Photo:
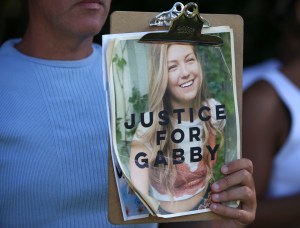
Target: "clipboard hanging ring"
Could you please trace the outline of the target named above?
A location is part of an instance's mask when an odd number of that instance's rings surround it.
[[[199,14],[199,12],[197,4],[193,2],[189,2],[191,3],[186,4],[183,10],[184,13],[186,17],[192,18],[198,14]],[[189,10],[192,9],[192,11]]]
[[[208,21],[200,15],[199,11],[198,6],[196,3],[192,2],[191,2],[187,4],[186,4],[183,9],[182,11],[185,15],[186,17],[191,18],[192,18],[198,15],[201,19],[203,22],[203,27],[210,27],[210,25]]]

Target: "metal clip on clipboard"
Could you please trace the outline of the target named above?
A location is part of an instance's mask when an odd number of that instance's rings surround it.
[[[164,12],[160,13],[150,21],[149,26],[170,26],[169,31],[165,32],[149,33],[143,36],[140,40],[140,42],[149,43],[187,43],[196,45],[200,45],[213,46],[218,47],[223,45],[223,41],[220,37],[211,35],[202,34],[202,27],[209,27],[209,23],[205,19],[199,15],[198,5],[193,2],[188,3],[183,8],[183,4],[178,2],[174,4],[171,10]]]
[[[164,26],[168,26],[168,28],[171,24],[172,20],[179,16],[182,12],[184,8],[184,5],[180,2],[176,2],[173,6],[169,11],[164,11],[156,16],[150,20],[149,25],[150,27],[155,26],[160,26],[158,27]]]

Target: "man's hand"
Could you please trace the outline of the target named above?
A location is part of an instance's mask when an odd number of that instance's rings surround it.
[[[231,227],[229,228],[238,227],[245,227],[253,222],[255,217],[256,209],[257,205],[256,200],[256,195],[253,177],[252,178],[253,168],[252,162],[248,159],[239,159],[226,164],[220,169],[225,176],[221,179],[216,182],[212,185],[212,204],[210,205],[210,209],[217,214],[221,215],[229,219],[227,220],[221,220],[216,223],[223,227]],[[240,204],[238,208],[232,208],[221,204],[222,202],[226,202],[228,201],[240,201]]]

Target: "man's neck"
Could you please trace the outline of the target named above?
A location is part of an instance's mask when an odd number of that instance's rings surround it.
[[[54,34],[49,34],[41,29],[31,29],[29,27],[23,38],[21,42],[16,45],[16,48],[21,52],[29,56],[45,59],[54,60],[77,60],[82,59],[86,57],[92,53],[92,47],[93,37],[84,37],[66,36],[68,35],[61,36],[57,36]]]

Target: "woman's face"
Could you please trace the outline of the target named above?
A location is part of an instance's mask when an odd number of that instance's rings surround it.
[[[200,84],[202,80],[200,65],[191,45],[172,45],[168,47],[167,56],[168,80],[167,88],[169,92],[171,101],[173,108],[180,108],[184,107],[192,101],[196,96],[199,89]]]

